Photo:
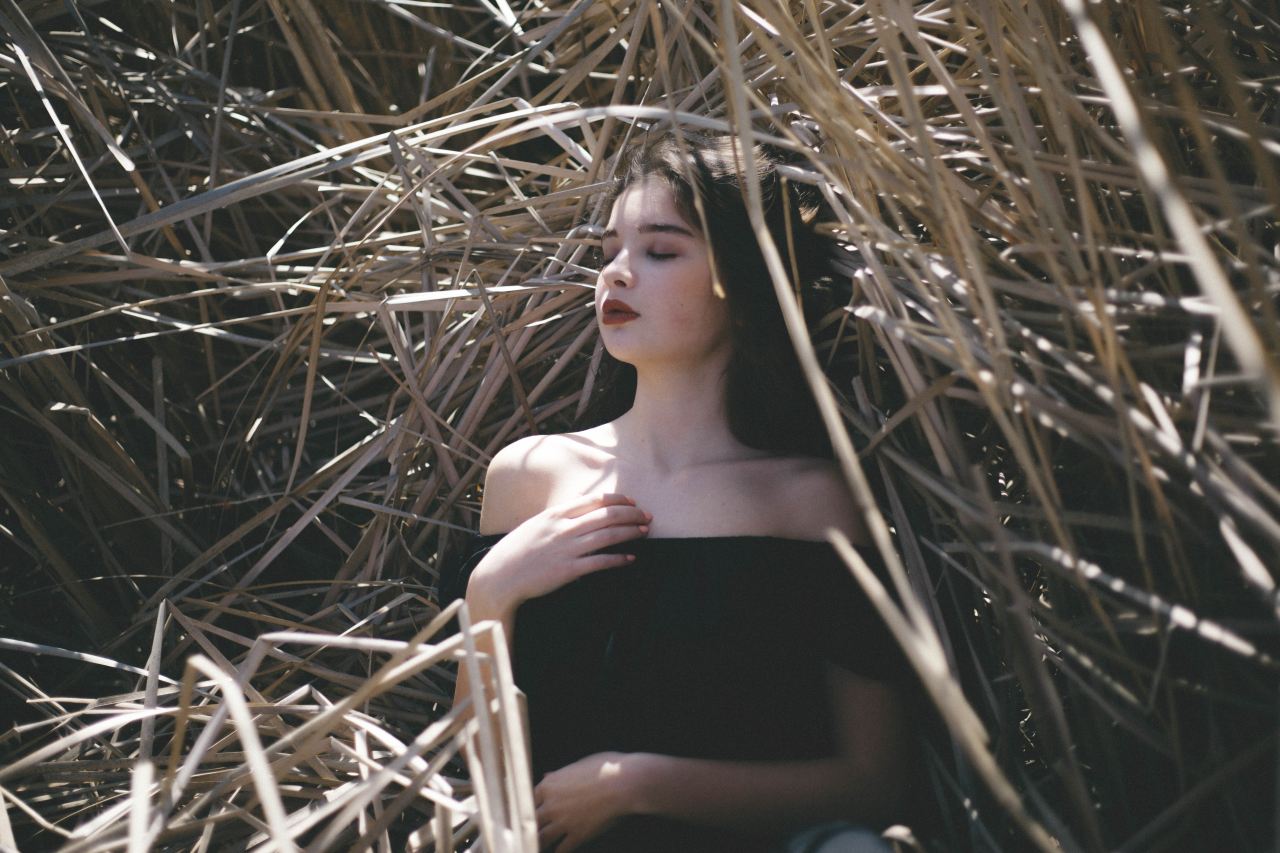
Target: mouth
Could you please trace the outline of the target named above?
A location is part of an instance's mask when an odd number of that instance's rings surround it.
[[[607,299],[601,307],[601,323],[605,325],[616,325],[628,322],[641,316],[621,300]]]

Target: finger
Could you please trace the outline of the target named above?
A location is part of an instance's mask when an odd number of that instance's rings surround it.
[[[553,508],[567,518],[575,518],[597,507],[615,505],[634,505],[634,501],[626,495],[615,493],[597,493],[570,500]]]
[[[561,586],[570,583],[590,574],[604,570],[630,565],[635,559],[634,555],[626,553],[609,553],[586,554],[573,559],[562,564],[563,568],[557,572],[556,583]]]
[[[552,801],[546,797],[539,797],[535,796],[535,814],[538,819],[539,825],[554,819],[552,816]]]
[[[603,554],[592,554],[576,559],[572,565],[572,570],[577,577],[612,568],[617,568],[634,562],[635,555],[626,553],[605,553]]]
[[[584,553],[594,552],[621,543],[630,541],[647,536],[649,531],[648,525],[642,524],[632,524],[628,525],[619,525],[601,528],[586,533],[580,536],[577,541]]]
[[[538,837],[538,841],[540,850],[551,850],[556,849],[559,842],[565,835],[565,831],[557,825],[550,824],[545,827],[540,827]]]
[[[579,535],[593,530],[615,525],[646,525],[652,521],[652,515],[646,511],[634,505],[629,504],[619,505],[615,504],[596,508],[576,518],[573,528]]]

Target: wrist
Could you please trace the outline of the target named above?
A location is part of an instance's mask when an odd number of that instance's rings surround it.
[[[477,622],[490,619],[499,621],[509,627],[512,623],[516,607],[504,602],[492,593],[484,583],[478,583],[474,578],[468,585],[464,598],[467,607],[472,621]]]
[[[665,756],[649,753],[628,753],[623,760],[623,808],[626,813],[632,815],[652,815],[656,813],[655,792],[661,790],[661,779],[665,763]]]

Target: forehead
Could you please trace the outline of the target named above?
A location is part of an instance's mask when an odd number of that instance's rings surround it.
[[[649,224],[689,225],[676,206],[674,194],[666,183],[656,178],[646,178],[631,185],[615,200],[608,219],[607,229],[614,232]]]

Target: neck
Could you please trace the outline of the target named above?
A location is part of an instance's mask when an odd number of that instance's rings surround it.
[[[671,367],[660,365],[638,365],[636,394],[632,408],[612,424],[619,446],[627,448],[627,458],[657,473],[671,473],[692,465],[735,457],[747,450],[730,432],[725,404],[725,369],[728,359],[716,359],[696,365],[682,364]]]

